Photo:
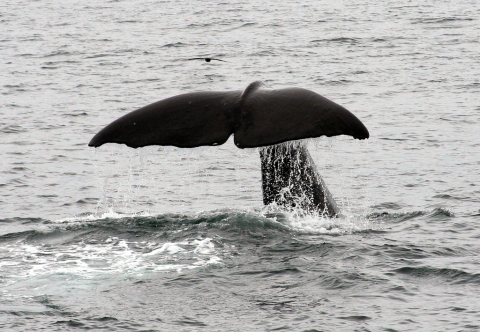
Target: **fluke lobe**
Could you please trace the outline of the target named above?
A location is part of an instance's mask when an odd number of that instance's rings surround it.
[[[127,114],[111,123],[95,135],[88,146],[98,147],[106,143],[120,143],[135,148],[151,145],[169,145],[186,148],[210,145],[222,145],[234,133],[234,144],[240,148],[262,147],[260,151],[262,174],[263,200],[265,204],[275,203],[286,208],[302,208],[310,212],[319,212],[331,216],[337,216],[339,211],[325,184],[319,175],[307,149],[301,142],[292,142],[280,144],[289,141],[322,136],[348,135],[358,139],[365,139],[369,137],[369,131],[358,118],[346,109],[310,90],[299,88],[289,88],[274,90],[264,88],[262,82],[253,82],[243,91],[213,91],[188,93],[164,99]]]

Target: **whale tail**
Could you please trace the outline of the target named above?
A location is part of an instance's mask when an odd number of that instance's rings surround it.
[[[358,118],[343,107],[310,90],[298,88],[290,88],[275,90],[262,88],[261,82],[253,82],[243,91],[231,91],[223,92],[215,91],[187,93],[162,100],[127,114],[111,123],[96,134],[89,143],[89,146],[98,147],[106,143],[119,143],[135,148],[151,145],[169,145],[188,148],[206,145],[222,145],[233,134],[236,147],[247,148],[267,146],[293,140],[323,136],[348,135],[358,139],[369,138],[369,131]]]
[[[297,88],[290,88],[277,90],[265,89],[261,82],[253,82],[243,91],[187,93],[162,100],[127,114],[111,123],[96,134],[90,142],[88,146],[98,147],[106,143],[120,143],[135,148],[151,145],[170,145],[187,148],[205,145],[219,145],[225,143],[233,133],[236,147],[242,148],[263,147],[260,151],[262,174],[263,200],[265,205],[276,203],[289,209],[300,208],[309,212],[316,211],[329,216],[335,216],[339,214],[338,208],[319,174],[311,157],[304,145],[297,142],[281,144],[288,141],[323,136],[349,135],[357,139],[365,139],[369,137],[369,131],[358,118],[343,107],[309,90]]]

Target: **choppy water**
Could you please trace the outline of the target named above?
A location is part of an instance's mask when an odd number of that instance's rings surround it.
[[[475,1],[306,1],[299,3],[262,2],[150,1],[6,1],[0,4],[0,310],[1,331],[125,330],[130,331],[474,331],[480,330],[480,191],[478,184],[480,164],[479,103],[480,5]],[[365,123],[372,137],[366,142],[341,137],[311,141],[309,149],[345,217],[333,219],[283,213],[262,207],[259,151],[235,149],[231,141],[220,147],[185,149],[152,147],[136,150],[116,145],[88,148],[88,140],[105,125],[129,111],[166,97],[196,90],[238,90],[259,79],[274,88],[297,86],[311,89],[347,107]],[[188,59],[205,56],[220,58],[228,62],[206,62]]]

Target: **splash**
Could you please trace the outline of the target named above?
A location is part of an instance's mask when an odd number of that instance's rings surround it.
[[[365,215],[355,215],[346,211],[336,218],[331,218],[321,213],[307,212],[302,209],[293,209],[287,211],[273,204],[266,207],[263,212],[265,217],[280,223],[294,233],[303,234],[321,234],[338,236],[364,232],[383,230],[383,223],[380,221]]]

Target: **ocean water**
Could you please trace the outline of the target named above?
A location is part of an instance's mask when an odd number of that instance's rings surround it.
[[[0,5],[0,331],[480,331],[480,133],[480,3],[472,0],[444,1],[344,1],[260,2],[238,1],[46,1],[5,0]],[[319,170],[342,211],[343,217],[332,219],[262,207],[259,153],[256,149],[237,149],[231,140],[221,146],[190,149],[150,147],[135,150],[111,143],[94,150],[86,145],[96,132],[121,115],[161,99],[185,92],[211,90],[240,90],[258,79],[273,88],[293,86],[311,89],[342,105],[358,116],[370,131],[371,138],[362,142],[349,137],[319,138],[306,142]],[[196,57],[216,57],[226,62],[191,60]]]

